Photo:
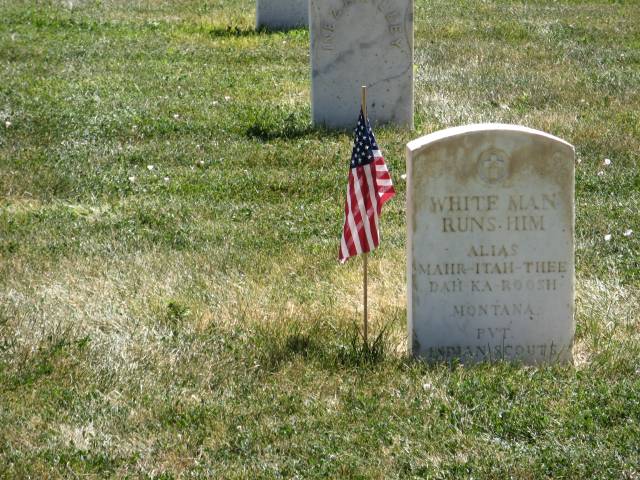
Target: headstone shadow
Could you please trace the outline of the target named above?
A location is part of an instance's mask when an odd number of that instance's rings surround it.
[[[267,141],[278,139],[295,139],[303,137],[315,132],[311,125],[304,126],[290,125],[286,125],[282,127],[274,127],[257,123],[248,127],[245,133],[246,133],[247,137]]]
[[[310,123],[305,114],[294,112],[287,114],[278,109],[267,108],[259,112],[257,112],[248,120],[245,135],[250,138],[258,139],[262,141],[268,141],[278,139],[294,139],[303,137],[313,133],[316,131]]]
[[[344,332],[337,338],[321,334],[319,330],[314,328],[306,332],[299,331],[290,333],[283,337],[280,332],[261,331],[261,344],[269,346],[263,350],[259,360],[260,364],[269,371],[276,371],[297,358],[314,363],[319,367],[328,370],[378,365],[386,360],[390,351],[388,332],[386,328],[370,339],[368,344],[364,344],[359,329],[355,327]]]
[[[247,27],[245,26],[241,27],[234,25],[228,25],[224,27],[216,27],[209,30],[209,35],[214,38],[228,38],[237,37],[235,38],[258,36],[274,33],[272,31],[264,28],[256,29],[252,27]]]

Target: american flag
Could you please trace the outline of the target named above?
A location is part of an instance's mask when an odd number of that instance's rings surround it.
[[[371,126],[361,110],[358,123],[355,129],[355,136],[350,168],[345,206],[345,219],[339,254],[339,260],[342,264],[350,257],[369,252],[378,246],[380,238],[379,217],[384,203],[393,197],[395,193],[390,175],[381,152],[376,142]]]

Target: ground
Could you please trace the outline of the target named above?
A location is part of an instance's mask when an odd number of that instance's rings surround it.
[[[365,351],[356,331],[361,315],[361,259],[340,266],[336,260],[352,134],[314,130],[310,125],[308,31],[254,32],[254,3],[249,0],[46,1],[0,0],[0,478],[587,478],[640,479],[640,89],[640,5],[635,1],[416,0],[415,65],[416,131],[381,128],[376,132],[400,194],[383,211],[383,244],[370,258],[370,307],[375,345]],[[530,368],[502,364],[478,366],[428,366],[406,356],[404,143],[445,127],[484,121],[514,123],[547,131],[574,144],[577,150],[576,321],[575,366]]]

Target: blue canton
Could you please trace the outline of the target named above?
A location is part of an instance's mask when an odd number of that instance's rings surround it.
[[[361,109],[358,123],[354,131],[355,137],[351,160],[351,168],[367,165],[374,161],[374,156],[373,151],[379,149],[369,122],[365,120]]]

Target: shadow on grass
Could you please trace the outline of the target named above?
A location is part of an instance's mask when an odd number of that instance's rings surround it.
[[[349,128],[339,129],[330,129],[321,125],[313,126],[310,119],[311,114],[309,105],[300,105],[292,107],[284,107],[278,104],[269,104],[265,102],[261,106],[245,105],[238,109],[236,115],[242,119],[243,130],[246,137],[263,141],[268,141],[276,139],[295,139],[308,136],[313,136],[318,139],[338,139],[346,135],[351,137],[354,130]]]
[[[211,37],[216,38],[247,37],[258,36],[265,33],[264,31],[246,27],[241,27],[233,25],[228,25],[224,27],[217,27],[210,29],[208,33]]]
[[[271,128],[258,124],[254,124],[247,128],[246,133],[246,137],[258,139],[262,141],[268,141],[276,139],[297,139],[308,135],[314,132],[314,130],[311,126],[301,127],[290,125],[286,125],[282,128]]]
[[[14,391],[22,387],[32,385],[44,378],[54,374],[65,375],[74,370],[81,362],[80,357],[92,339],[88,336],[77,339],[72,337],[69,332],[60,332],[60,333],[48,335],[46,340],[33,351],[16,353],[12,356],[17,367],[12,371],[0,371],[0,393],[4,390]],[[16,345],[5,344],[6,351],[15,349]]]
[[[214,38],[237,38],[259,36],[284,33],[298,29],[272,29],[264,27],[258,28],[242,26],[242,27],[235,25],[228,25],[224,27],[217,27],[213,28],[208,31],[209,35]]]
[[[271,371],[275,371],[299,357],[316,363],[328,370],[343,368],[374,366],[383,362],[388,358],[390,349],[386,327],[372,340],[365,344],[357,327],[350,330],[338,337],[323,335],[318,326],[307,332],[295,331],[283,336],[276,331],[264,330],[258,334],[260,338],[257,343],[261,344],[260,363],[263,367]]]
[[[268,141],[276,139],[297,139],[316,132],[311,125],[308,120],[306,112],[292,111],[294,112],[287,112],[281,107],[275,106],[273,107],[267,107],[247,113],[245,135],[249,138],[258,139],[262,141]]]

